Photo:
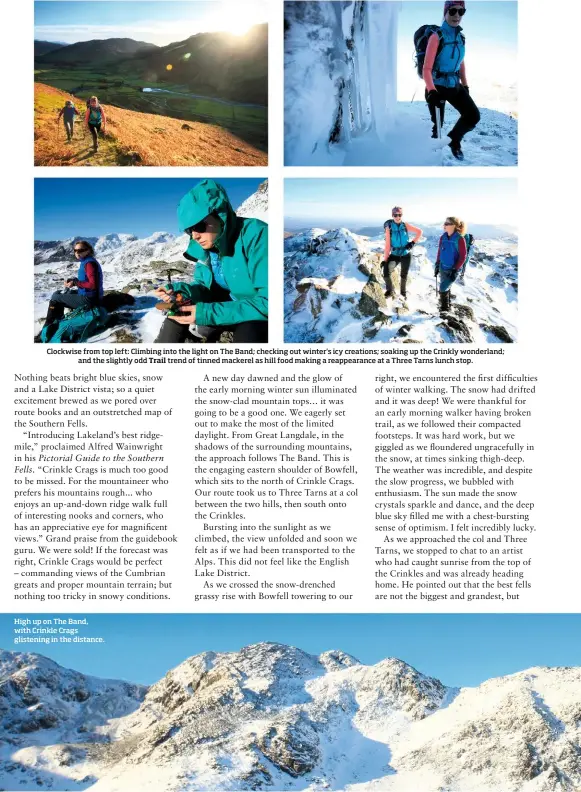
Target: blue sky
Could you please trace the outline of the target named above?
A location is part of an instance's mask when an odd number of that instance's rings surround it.
[[[412,222],[441,223],[447,215],[454,215],[473,223],[517,225],[517,179],[435,178],[404,178],[384,179],[343,178],[335,179],[324,178],[320,179],[286,179],[285,184],[285,227],[328,225],[363,226],[381,224],[391,215],[391,208],[396,205],[403,206],[405,218]]]
[[[469,81],[480,95],[491,92],[494,83],[506,86],[515,83],[517,78],[517,2],[510,0],[468,0],[466,13],[461,23],[467,41],[466,64]],[[423,24],[442,24],[444,0],[404,0],[399,20],[398,35],[398,98],[403,101],[410,101],[419,84],[413,59],[414,53],[413,34]]]
[[[35,39],[69,43],[94,39],[127,37],[161,46],[184,39],[201,32],[222,30],[242,35],[253,24],[267,21],[268,0],[145,0],[100,0],[96,2],[89,0],[35,0]]]
[[[283,614],[179,615],[89,615],[85,636],[104,636],[106,643],[97,645],[13,645],[13,615],[0,615],[0,647],[10,650],[46,654],[63,665],[87,673],[148,684],[158,680],[170,669],[192,655],[206,650],[235,651],[248,644],[262,641],[287,642],[315,655],[330,649],[340,649],[354,655],[362,662],[371,664],[387,657],[397,657],[449,685],[476,685],[489,678],[524,670],[533,666],[562,666],[581,665],[581,615],[458,615]],[[36,613],[32,618],[43,618]]]
[[[145,238],[158,230],[178,234],[176,211],[179,199],[202,180],[194,178],[37,178],[35,182],[35,240],[54,240],[77,236],[99,236],[110,233],[128,233]],[[263,178],[217,179],[226,189],[234,208],[255,191]]]

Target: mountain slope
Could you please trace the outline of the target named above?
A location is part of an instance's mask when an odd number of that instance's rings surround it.
[[[54,52],[58,49],[62,49],[68,45],[60,43],[38,40],[34,40],[34,54],[35,58],[39,57],[46,54],[50,52]]]
[[[357,235],[345,228],[329,230],[311,229],[285,238],[285,338],[286,342],[387,343],[484,343],[513,342],[517,336],[518,278],[518,256],[515,236],[498,231],[489,238],[478,238],[472,250],[464,281],[452,285],[452,312],[446,316],[439,316],[434,265],[441,228],[424,227],[425,235],[414,249],[408,279],[406,304],[386,300],[384,279],[380,264],[383,257],[383,234],[372,237]],[[399,291],[399,268],[394,275],[395,289]]]
[[[59,775],[58,790],[93,789],[97,792],[193,792],[197,790],[346,790],[353,792],[575,792],[581,782],[581,754],[579,724],[581,717],[581,668],[538,668],[488,681],[475,688],[452,689],[393,657],[368,667],[341,651],[325,652],[317,657],[282,644],[262,643],[229,653],[204,652],[185,661],[148,690],[119,683],[97,682],[78,674],[71,689],[71,673],[42,657],[5,654],[0,692],[7,689],[0,727],[4,745],[1,756],[0,785],[27,790],[50,787]],[[51,701],[67,701],[89,687],[97,702],[105,689],[115,702],[113,707],[95,706],[89,731],[78,731],[78,710],[63,710],[57,721],[41,725],[32,732],[22,731],[22,696],[12,691],[27,688],[25,705],[45,689],[45,676],[49,675]]]
[[[70,44],[47,52],[37,57],[37,65],[42,66],[48,64],[65,66],[78,65],[95,67],[114,63],[122,59],[142,55],[158,49],[156,45],[127,38],[110,38],[108,39],[97,39]]]
[[[234,166],[254,166],[267,164],[267,155],[219,126],[127,110],[112,106],[105,106],[108,123],[106,136],[101,139],[99,152],[93,155],[90,135],[83,127],[82,121],[76,121],[75,138],[71,144],[67,143],[62,121],[57,123],[57,115],[67,99],[73,99],[79,111],[84,115],[85,103],[69,94],[41,83],[35,83],[35,165],[76,165],[95,166],[99,165]]]

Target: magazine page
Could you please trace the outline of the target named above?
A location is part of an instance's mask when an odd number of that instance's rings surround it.
[[[10,85],[3,111],[6,263],[12,265],[3,400],[4,533],[0,563],[0,789],[107,792],[265,790],[421,792],[576,792],[581,789],[581,660],[576,498],[579,434],[575,310],[580,276],[574,262],[574,124],[548,124],[548,105],[566,107],[565,81],[538,56],[543,31],[565,14],[515,0],[66,0],[32,0],[15,8],[3,56]],[[558,46],[558,74],[567,74],[571,46]]]

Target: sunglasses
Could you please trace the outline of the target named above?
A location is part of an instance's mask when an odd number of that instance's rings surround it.
[[[451,16],[454,16],[459,15],[461,18],[466,13],[466,9],[464,8],[450,8],[449,7],[448,12]]]
[[[88,249],[86,248],[75,248],[74,251],[75,254],[80,254],[88,251]]]
[[[454,223],[449,222],[445,222],[444,225],[445,226],[454,226]]]
[[[203,220],[186,229],[185,233],[191,236],[194,232],[199,234],[204,233],[208,230],[209,226],[211,229],[212,221]]]
[[[401,218],[402,216],[401,212],[400,214],[393,214],[393,217],[396,218]]]

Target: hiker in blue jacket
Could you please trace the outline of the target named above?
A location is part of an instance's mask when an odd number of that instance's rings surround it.
[[[440,313],[450,312],[451,306],[451,297],[450,290],[453,283],[457,281],[467,259],[467,246],[465,238],[466,230],[465,222],[451,215],[444,221],[444,232],[439,241],[435,267],[435,275],[439,277],[439,285]]]
[[[64,107],[59,112],[57,120],[57,124],[58,124],[62,116],[64,125],[67,136],[67,142],[69,142],[73,139],[74,133],[74,124],[75,116],[79,116],[80,114],[71,100],[67,100]]]
[[[443,124],[446,100],[459,112],[461,116],[448,136],[450,140],[448,144],[453,155],[460,160],[464,159],[461,142],[465,135],[476,127],[480,120],[480,112],[470,95],[466,70],[465,55],[466,45],[460,22],[466,11],[464,0],[446,0],[444,10],[444,20],[438,32],[433,32],[428,41],[423,68],[423,76],[426,86],[425,95],[433,124],[433,137],[437,138],[437,113],[440,113],[440,128]]]
[[[76,277],[66,279],[64,283],[65,291],[55,291],[50,298],[44,328],[59,321],[63,317],[65,308],[75,309],[83,307],[91,307],[99,305],[103,298],[103,276],[101,266],[94,256],[94,249],[90,243],[79,239],[73,246],[74,254],[80,264]],[[40,340],[40,332],[35,341]]]

